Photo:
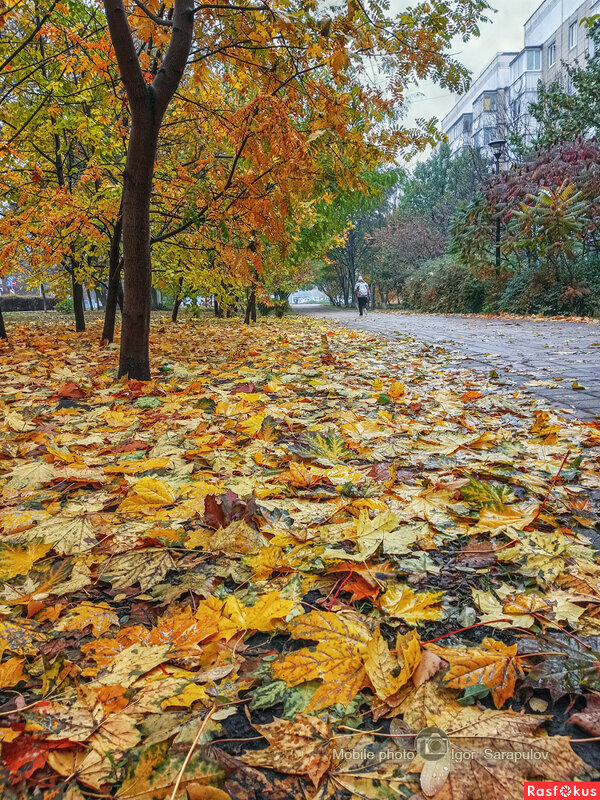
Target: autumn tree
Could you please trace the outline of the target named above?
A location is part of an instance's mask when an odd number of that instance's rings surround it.
[[[375,231],[375,282],[382,298],[393,292],[398,300],[401,296],[403,287],[405,282],[422,264],[443,254],[447,246],[447,239],[439,228],[430,224],[428,218],[415,215],[407,215],[396,211],[387,221],[385,227]]]
[[[578,140],[537,151],[534,159],[497,178],[492,176],[479,194],[456,215],[452,228],[451,251],[477,276],[486,281],[489,298],[504,307],[521,312],[588,313],[595,309],[600,290],[599,280],[600,244],[599,211],[597,199],[600,194],[600,150],[595,142]],[[502,221],[500,270],[495,266],[494,245],[496,219],[499,214]]]
[[[195,7],[189,0],[164,7],[159,15],[141,3],[131,5],[115,0],[106,0],[105,7],[114,49],[128,97],[131,114],[131,127],[123,196],[123,235],[125,286],[124,312],[119,373],[142,379],[149,378],[148,331],[152,275],[149,217],[155,156],[157,152],[161,122],[179,85],[184,93],[188,86],[210,80],[211,72],[258,104],[260,97],[274,97],[281,101],[284,112],[300,120],[300,109],[311,109],[310,125],[301,132],[305,141],[325,130],[341,138],[348,137],[358,154],[375,147],[382,157],[393,157],[400,147],[409,150],[436,139],[432,122],[417,135],[400,127],[392,131],[386,124],[402,101],[404,86],[416,78],[433,77],[446,86],[458,88],[466,83],[466,71],[445,52],[455,34],[465,37],[477,32],[477,25],[487,6],[486,0],[471,0],[433,8],[425,2],[391,20],[380,6],[339,8],[326,26],[320,25],[311,5],[300,3],[294,5],[212,4]],[[359,73],[367,58],[381,59],[389,76],[387,96],[380,88],[368,86]],[[149,52],[159,65],[152,81],[137,52]],[[199,28],[193,48],[195,15]],[[187,59],[191,62],[189,73],[183,78]],[[280,156],[272,152],[271,163]],[[363,129],[354,123],[360,117]],[[234,160],[237,168],[242,156]]]
[[[6,99],[10,92],[14,81],[19,79],[14,77],[13,63],[18,56],[33,42],[55,7],[57,0],[53,0],[49,7],[34,20],[30,20],[29,28],[25,29],[16,22],[15,7],[9,8],[0,7],[0,28],[4,29],[0,49],[0,84],[2,95],[0,102]],[[0,305],[0,339],[6,339],[7,335],[1,307]]]
[[[108,46],[103,15],[97,9],[77,0],[70,0],[67,6],[61,4],[41,27],[36,37],[13,58],[11,72],[6,81],[0,126],[4,143],[1,154],[4,206],[0,227],[3,269],[23,272],[31,287],[47,284],[59,295],[73,294],[76,330],[84,330],[83,285],[101,286],[118,222],[121,181],[119,165],[123,157],[123,126],[122,103],[114,91],[117,76],[106,57]],[[25,4],[15,22],[16,29],[25,31],[36,21],[36,7]]]

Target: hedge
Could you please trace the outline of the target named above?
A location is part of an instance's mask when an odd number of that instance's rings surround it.
[[[0,296],[0,311],[5,312],[44,311],[44,301],[42,297],[38,296],[22,296],[9,294]],[[56,299],[49,296],[46,300],[46,309],[53,310],[56,304]]]

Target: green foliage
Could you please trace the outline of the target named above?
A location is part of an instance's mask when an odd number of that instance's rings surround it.
[[[475,276],[467,266],[458,262],[449,254],[422,264],[406,282],[402,296],[405,306],[412,310],[446,313],[477,313],[483,310],[485,298],[485,284]]]
[[[448,143],[442,143],[428,160],[416,166],[412,179],[408,180],[403,187],[403,193],[398,205],[398,212],[404,216],[418,216],[444,235],[448,235],[452,214],[457,207],[469,201],[480,186],[488,170],[489,162],[479,150],[468,149],[453,157]]]
[[[278,300],[274,301],[273,305],[274,313],[277,318],[282,318],[289,309],[289,305],[287,299],[285,300]]]
[[[452,223],[450,250],[460,263],[469,268],[486,286],[486,308],[528,313],[561,314],[595,314],[598,306],[597,268],[600,261],[600,246],[598,225],[600,184],[600,154],[596,142],[577,140],[540,151],[529,162],[489,181],[467,206],[456,214]],[[501,221],[501,266],[495,265],[495,236],[498,217]]]
[[[396,170],[378,171],[372,170],[361,176],[362,189],[343,193],[338,192],[335,200],[320,201],[317,205],[317,216],[312,229],[304,233],[306,251],[312,254],[316,285],[336,304],[340,299],[347,307],[353,299],[353,289],[359,272],[369,273],[371,252],[365,238],[381,225],[388,202],[402,175]],[[327,240],[330,248],[326,256],[318,245]],[[336,188],[331,186],[329,196]],[[321,253],[320,257],[315,260],[315,255]]]
[[[8,294],[0,296],[0,309],[5,312],[44,311],[44,298],[37,296],[25,296]],[[51,297],[46,297],[46,309],[51,310],[55,308],[56,304],[55,298]]]
[[[74,305],[72,297],[66,297],[56,302],[56,311],[63,313],[67,313],[72,314],[74,310]]]
[[[583,316],[600,316],[600,262],[594,255],[577,260],[572,266],[571,279],[565,284],[556,280],[555,275],[545,266],[532,265],[508,280],[498,303],[498,309],[523,314],[540,313],[548,315],[561,314]]]
[[[587,205],[582,192],[578,192],[573,184],[566,180],[557,188],[542,186],[537,194],[529,194],[519,209],[514,210],[509,223],[509,241],[514,247],[525,251],[536,259],[549,261],[558,269],[560,265],[576,259],[586,229],[585,220]]]

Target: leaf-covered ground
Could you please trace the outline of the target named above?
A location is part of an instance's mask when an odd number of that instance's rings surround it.
[[[114,348],[100,348],[98,325],[79,337],[51,318],[12,330],[12,345],[0,345],[0,721],[2,797],[47,800],[117,797],[123,800],[255,800],[434,797],[438,800],[521,800],[525,779],[594,779],[600,730],[600,586],[594,501],[599,489],[600,425],[570,422],[491,380],[448,368],[443,351],[407,341],[397,345],[321,322],[293,319],[248,328],[234,322],[153,323],[153,383],[116,381]],[[449,752],[438,762],[415,733],[434,725],[450,736]]]

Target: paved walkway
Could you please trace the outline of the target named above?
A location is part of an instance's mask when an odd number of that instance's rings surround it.
[[[545,399],[555,407],[571,410],[582,418],[597,419],[600,415],[600,324],[594,324],[545,320],[523,320],[446,315],[434,315],[391,312],[370,312],[361,319],[355,311],[346,311],[324,306],[294,307],[295,312],[332,319],[347,327],[378,333],[391,339],[407,335],[427,343],[434,343],[462,356],[461,365],[486,370],[496,369],[500,378]],[[577,391],[572,388],[574,380],[586,389]]]

